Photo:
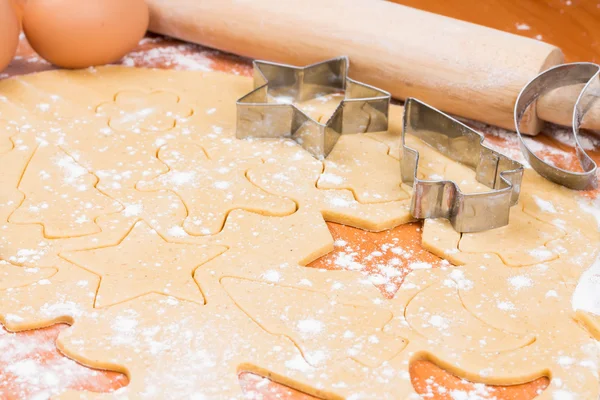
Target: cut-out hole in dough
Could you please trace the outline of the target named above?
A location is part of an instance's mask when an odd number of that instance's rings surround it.
[[[344,225],[328,222],[327,224],[334,240],[334,250],[326,255],[309,264],[310,267],[332,270],[348,270],[359,271],[365,274],[368,278],[382,293],[386,298],[392,298],[402,284],[407,274],[418,269],[428,269],[448,265],[447,261],[443,260],[424,249],[421,245],[421,239],[422,223],[412,223],[398,226],[392,229],[380,232],[370,232]]]
[[[522,384],[503,386],[487,385],[480,383],[474,383],[461,378],[450,373],[428,360],[418,360],[411,363],[409,370],[411,378],[411,382],[416,392],[425,398],[435,400],[477,399],[480,400],[488,399],[501,400],[527,400],[534,399],[544,391],[549,385],[549,379],[546,377],[541,377],[533,381]]]
[[[97,392],[111,392],[127,385],[130,381],[126,375],[116,372],[89,368],[72,360],[60,353],[55,344],[56,339],[60,332],[69,327],[65,324],[57,324],[46,328],[16,333],[9,333],[0,326],[0,347],[2,351],[0,355],[0,398],[5,399],[47,398],[67,390],[83,390]]]

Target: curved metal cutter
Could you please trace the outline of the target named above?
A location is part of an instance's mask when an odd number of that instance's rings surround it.
[[[520,141],[522,151],[526,159],[535,171],[547,179],[571,189],[580,190],[595,189],[598,185],[598,179],[596,175],[597,165],[585,151],[579,140],[579,132],[581,123],[586,113],[600,96],[600,66],[595,63],[580,63],[564,64],[546,70],[530,81],[522,90],[517,99],[514,110],[515,128]],[[522,118],[530,105],[539,97],[557,88],[582,83],[586,84],[580,94],[574,106],[572,128],[576,151],[583,172],[576,172],[562,169],[539,158],[526,144],[519,129]]]
[[[405,102],[400,165],[403,183],[413,186],[411,213],[416,218],[447,218],[457,232],[475,232],[500,227],[508,224],[510,206],[517,204],[523,173],[523,165],[483,145],[484,136],[453,118],[434,108],[413,98],[408,98]],[[455,182],[444,180],[422,180],[417,177],[419,153],[406,145],[404,137],[408,134],[415,136],[446,156],[465,165],[475,171],[477,181],[491,188],[488,192],[464,194]]]
[[[374,87],[352,80],[347,75],[349,66],[348,57],[340,57],[304,67],[298,67],[262,61],[254,61],[254,90],[237,101],[237,115],[236,136],[241,139],[250,137],[261,138],[292,138],[315,157],[321,159],[327,156],[334,146],[341,134],[387,131],[390,94]],[[342,92],[345,97],[325,124],[319,123],[293,104],[321,96]]]

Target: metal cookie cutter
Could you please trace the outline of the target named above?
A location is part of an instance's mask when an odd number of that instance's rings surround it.
[[[405,103],[401,153],[401,173],[403,182],[413,187],[411,213],[416,218],[447,218],[457,232],[474,232],[491,229],[507,225],[510,207],[518,202],[523,172],[523,165],[483,145],[484,136],[453,118],[430,106],[413,98],[408,98]],[[417,177],[419,153],[406,145],[404,137],[408,134],[415,136],[446,156],[469,167],[476,172],[476,180],[494,190],[487,192],[464,194],[455,182],[444,180],[422,180]]]
[[[540,74],[528,83],[522,90],[517,99],[514,110],[515,128],[520,141],[522,151],[526,159],[532,167],[536,171],[542,176],[551,181],[571,189],[582,190],[595,189],[598,185],[598,180],[596,176],[597,165],[585,151],[579,140],[579,131],[581,123],[586,113],[600,96],[600,66],[595,64],[582,62],[556,66]],[[562,169],[546,162],[540,158],[528,147],[523,138],[519,128],[522,117],[530,105],[539,97],[557,88],[582,83],[586,83],[574,106],[572,128],[576,151],[583,172],[576,172]]]
[[[254,90],[237,101],[237,119],[236,134],[237,138],[292,138],[315,157],[321,159],[327,156],[334,146],[341,134],[370,132],[387,130],[390,94],[374,87],[353,80],[347,77],[349,65],[348,57],[341,57],[304,67],[298,67],[262,61],[254,61]],[[324,95],[344,92],[344,98],[324,125],[312,118],[293,104]]]

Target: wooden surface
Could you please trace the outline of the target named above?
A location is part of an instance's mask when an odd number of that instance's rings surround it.
[[[566,6],[566,2],[525,0],[510,2],[506,0],[469,1],[463,0],[401,0],[406,4],[534,37],[538,34],[546,35],[544,39],[561,46],[571,61],[583,59],[600,61],[599,44],[582,40],[582,32],[592,36],[592,29],[596,29],[596,37],[600,38],[600,17],[596,1],[578,2],[574,0],[572,6]],[[127,383],[127,378],[120,374],[92,370],[69,361],[55,350],[54,341],[60,330],[68,328],[64,324],[40,330],[13,334],[0,330],[0,345],[4,355],[13,350],[8,361],[0,356],[0,399],[23,399],[45,390],[62,390],[66,388],[106,391],[117,389]],[[421,261],[436,265],[443,262],[420,246],[420,225],[415,223],[402,226],[386,232],[371,233],[335,224],[328,224],[335,240],[346,242],[346,246],[314,262],[311,266],[330,268],[341,268],[335,260],[343,252],[355,254],[355,260],[367,265],[366,273],[371,272],[365,255],[389,242],[406,249],[412,256],[396,266],[400,273],[390,284],[380,287],[385,296],[392,296],[410,269],[408,264]],[[250,76],[250,63],[246,60],[199,47],[153,37],[144,40],[137,49],[123,60],[125,65],[183,69],[214,69]],[[461,395],[478,394],[477,399],[518,400],[531,399],[548,384],[548,379],[543,377],[529,384],[503,388],[476,385],[451,375],[428,361],[420,361],[412,364],[410,370],[413,386],[429,400],[452,400]],[[311,398],[252,374],[240,374],[240,383],[251,398],[299,400]],[[10,373],[11,367],[20,362],[32,363],[45,371],[53,370],[74,375],[79,379],[63,379],[49,389],[37,381],[29,381]],[[551,155],[556,163],[566,166],[574,166],[573,150],[556,139],[561,137],[553,130],[535,139],[543,145],[542,154]],[[49,69],[53,67],[39,59],[22,40],[18,57],[0,77]],[[518,156],[518,146],[512,135],[484,126],[475,126],[485,131],[489,143],[503,149],[510,155]],[[517,30],[517,24],[528,24],[530,30]],[[596,151],[592,154],[600,162],[600,153]],[[383,253],[383,259],[393,256]],[[29,351],[16,351],[25,348]]]
[[[390,0],[397,3],[467,21],[532,38],[545,41],[562,49],[567,62],[586,61],[600,63],[600,1],[596,0],[486,0],[482,1],[472,0]]]

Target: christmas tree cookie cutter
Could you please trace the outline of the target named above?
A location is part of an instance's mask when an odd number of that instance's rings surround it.
[[[237,100],[237,116],[236,135],[238,139],[250,138],[291,138],[318,159],[324,159],[333,148],[341,134],[386,131],[388,126],[389,93],[369,85],[348,78],[349,61],[347,57],[340,57],[303,67],[294,66],[263,61],[254,61],[254,90]],[[323,95],[344,92],[344,97],[331,116],[324,124],[317,121],[293,104]]]
[[[510,208],[518,202],[523,172],[523,165],[491,149],[483,144],[484,136],[448,115],[414,98],[408,98],[405,102],[400,161],[402,182],[412,187],[411,213],[416,219],[433,218],[447,218],[457,232],[476,232],[500,227],[508,224]],[[466,166],[475,171],[477,181],[490,188],[490,191],[478,193],[463,193],[455,182],[447,180],[431,180],[418,178],[419,156],[418,151],[406,145],[405,137],[409,134],[417,137],[442,154]]]

